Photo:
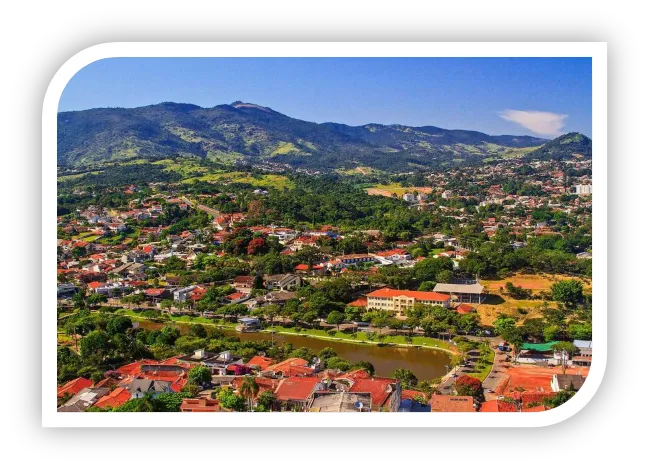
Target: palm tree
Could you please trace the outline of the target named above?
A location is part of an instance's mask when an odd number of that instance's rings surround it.
[[[250,376],[246,376],[243,381],[239,390],[240,395],[247,399],[248,403],[248,409],[252,412],[253,404],[253,400],[259,391],[259,387],[254,377]]]

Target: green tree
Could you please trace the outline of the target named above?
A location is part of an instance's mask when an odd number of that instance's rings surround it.
[[[577,280],[563,280],[553,284],[551,290],[553,299],[558,302],[564,303],[571,306],[583,301],[583,283]]]
[[[181,392],[177,393],[162,393],[158,395],[152,400],[153,406],[155,412],[179,412],[181,404],[184,399],[193,397],[193,395],[187,392]]]
[[[377,328],[379,328],[379,334],[383,334],[382,333],[383,328],[388,326],[390,317],[387,313],[383,312],[374,316],[371,321],[371,325]]]
[[[152,397],[149,395],[141,398],[132,399],[128,401],[120,406],[114,409],[115,412],[154,412],[155,408]]]
[[[224,387],[218,394],[218,399],[221,406],[227,409],[239,412],[245,411],[246,407],[246,402],[245,398],[239,395],[235,394],[232,388],[228,387]]]
[[[450,258],[442,257],[436,258],[427,258],[417,263],[414,267],[414,272],[418,281],[436,281],[437,275],[444,270],[452,272],[453,268],[453,262]]]
[[[103,303],[107,301],[107,297],[103,294],[94,293],[89,295],[86,298],[86,303],[89,305],[95,305],[101,303]]]
[[[554,352],[560,354],[560,363],[562,368],[562,372],[565,376],[569,357],[576,354],[580,351],[573,343],[569,342],[562,341],[553,345],[552,348]]]
[[[543,329],[543,337],[546,342],[550,342],[555,340],[559,334],[560,330],[559,326],[555,325],[549,325]]]
[[[201,385],[206,383],[210,383],[212,378],[212,373],[210,368],[205,366],[201,366],[195,367],[190,370],[188,374],[188,381],[193,384],[197,385]]]
[[[262,392],[257,395],[257,403],[256,410],[262,412],[267,412],[271,411],[274,407],[277,400],[275,395],[272,391],[268,390]]]
[[[392,376],[395,378],[400,380],[404,387],[408,388],[416,386],[418,382],[418,379],[412,371],[407,369],[399,368],[394,371]]]
[[[124,333],[133,326],[130,318],[123,316],[117,316],[110,318],[106,326],[106,332],[111,335],[120,334]]]
[[[452,279],[453,279],[453,275],[452,271],[448,270],[442,270],[437,274],[435,278],[437,282],[442,283],[451,283]]]
[[[160,306],[163,310],[164,309],[168,310],[168,313],[171,314],[171,311],[174,306],[174,304],[173,300],[169,299],[163,299],[165,300],[160,301]]]
[[[425,281],[420,284],[418,291],[433,291],[436,285],[436,282],[432,281]]]
[[[109,337],[105,332],[96,330],[91,332],[85,337],[80,340],[80,353],[82,358],[85,362],[97,365],[103,364],[105,358],[109,355],[112,350]]]
[[[326,368],[331,369],[343,371],[348,371],[351,367],[350,362],[340,357],[336,356],[329,358],[326,362]]]
[[[259,386],[253,376],[246,376],[243,381],[239,389],[239,394],[247,400],[248,409],[251,411],[253,410],[253,405],[255,396],[257,395],[259,390]]]
[[[207,332],[204,326],[200,324],[192,324],[189,328],[189,334],[192,336],[202,338],[206,338],[207,336]]]
[[[359,361],[351,366],[351,369],[362,369],[368,372],[369,375],[374,375],[375,371],[375,369],[372,363],[368,361]]]
[[[514,329],[516,326],[516,321],[512,318],[503,315],[499,315],[499,317],[495,320],[493,324],[494,330],[497,335],[501,336],[508,331]]]
[[[335,324],[338,330],[340,329],[340,324],[342,324],[343,323],[345,319],[345,315],[339,311],[333,311],[328,315],[326,320],[328,324]]]
[[[338,356],[336,352],[333,348],[329,347],[325,347],[319,352],[318,356],[323,362],[329,359],[330,358]]]

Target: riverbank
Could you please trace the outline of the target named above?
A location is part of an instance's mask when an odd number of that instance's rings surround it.
[[[270,328],[257,331],[263,333],[269,333],[293,336],[307,337],[320,340],[382,347],[389,346],[411,348],[423,348],[443,351],[451,355],[459,355],[457,349],[450,343],[437,339],[419,336],[405,336],[401,335],[377,337],[373,340],[369,339],[366,332],[346,333],[337,330],[332,336],[327,331],[318,329],[297,329],[293,327],[274,326]],[[167,324],[181,324],[190,325],[195,324],[222,329],[235,330],[236,325],[232,323],[200,317],[192,316],[178,316],[163,322]],[[149,318],[138,315],[135,311],[123,309],[115,312],[138,320],[154,322]]]

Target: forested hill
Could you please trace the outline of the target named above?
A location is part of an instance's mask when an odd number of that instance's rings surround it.
[[[573,132],[561,136],[551,141],[534,151],[526,155],[526,158],[543,159],[541,160],[554,159],[561,159],[570,156],[592,158],[592,140],[583,134]]]
[[[319,124],[292,118],[266,107],[239,102],[206,108],[188,104],[166,103],[130,109],[122,108],[107,108],[58,113],[58,165],[72,167],[103,162],[141,158],[149,160],[173,156],[197,156],[208,160],[226,162],[242,161],[248,163],[282,163],[297,167],[324,170],[364,166],[391,171],[405,171],[420,167],[433,167],[478,162],[488,158],[517,157],[542,149],[547,140],[529,136],[491,136],[478,132],[462,130],[447,130],[438,127],[370,124],[356,127],[332,123]]]

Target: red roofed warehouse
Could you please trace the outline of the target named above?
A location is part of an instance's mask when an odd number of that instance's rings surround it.
[[[400,314],[407,310],[412,308],[416,304],[421,304],[433,306],[442,306],[449,309],[451,296],[434,292],[427,292],[404,290],[399,290],[388,288],[384,288],[367,294],[367,308],[372,309],[392,311]]]

